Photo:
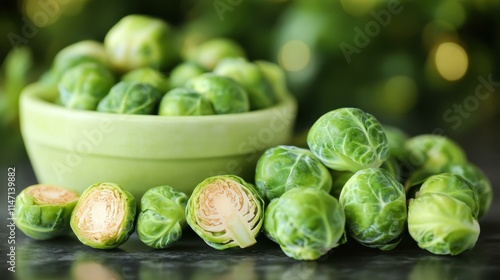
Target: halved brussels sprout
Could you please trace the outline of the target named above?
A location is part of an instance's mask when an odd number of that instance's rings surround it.
[[[134,225],[136,213],[136,202],[134,197],[126,190],[118,184],[110,183],[97,183],[88,187],[82,194],[72,214],[71,218],[70,225],[74,233],[81,242],[86,245],[98,249],[110,249],[115,248],[126,242],[134,230]]]
[[[193,62],[186,61],[180,64],[173,68],[170,74],[170,78],[171,82],[173,88],[184,87],[189,80],[202,74],[208,71],[201,66]]]
[[[272,106],[277,101],[277,97],[271,85],[259,67],[243,58],[225,58],[218,63],[213,70],[213,73],[219,75],[231,78],[244,87],[248,94],[251,110],[256,110],[266,108]]]
[[[279,244],[284,253],[291,258],[298,260],[316,260],[345,241],[345,215],[338,200],[323,190],[312,188],[295,188],[286,192],[281,196],[271,201],[265,212],[264,225],[264,229],[267,236],[272,240]]]
[[[238,246],[242,248],[248,247],[256,243],[255,237],[259,234],[263,222],[264,210],[264,204],[253,185],[234,175],[221,175],[209,177],[197,185],[188,201],[186,209],[186,218],[189,225],[209,246],[220,250]]]
[[[212,102],[213,108],[216,114],[225,114],[246,112],[250,110],[250,105],[247,92],[241,85],[229,78],[216,75],[212,73],[206,73],[193,78],[187,82],[186,87],[203,94]]]
[[[285,192],[293,188],[300,187],[311,187],[325,190],[327,192],[331,191],[332,181],[330,172],[316,157],[312,152],[307,149],[292,146],[280,145],[265,151],[258,161],[256,166],[255,177],[255,183],[260,195],[268,202],[280,196]]]
[[[479,198],[476,189],[464,178],[458,175],[450,173],[441,173],[443,174],[433,175],[429,177],[424,181],[416,195],[416,197],[428,193],[441,193],[452,197],[463,202],[470,207],[473,217],[477,219],[480,207]]]
[[[350,235],[361,244],[365,246],[382,250],[391,250],[398,245],[406,228],[407,214],[406,198],[404,188],[388,171],[380,168],[368,168],[356,172],[345,184],[340,195],[339,200],[344,210],[346,217],[346,226]]]
[[[484,172],[480,168],[475,165],[471,163],[454,163],[446,165],[441,171],[456,174],[461,176],[465,179],[476,189],[479,199],[479,207],[478,220],[485,216],[488,212],[490,208],[493,198],[493,191],[492,186],[490,181]]]
[[[182,88],[174,88],[165,94],[162,99],[159,106],[158,114],[168,116],[188,116],[211,115],[215,114],[212,104],[206,97],[205,95],[201,94],[190,89]]]
[[[415,136],[409,139],[405,142],[406,156],[406,161],[412,166],[414,170],[418,169],[433,173],[438,173],[446,165],[452,163],[463,163],[468,161],[465,153],[461,147],[455,142],[449,138],[441,135],[422,134],[422,135]]]
[[[60,236],[65,235],[71,232],[70,225],[70,218],[73,210],[79,198],[79,194],[75,191],[58,186],[43,184],[35,184],[24,189],[17,195],[15,205],[15,222],[18,229],[31,238],[41,240],[45,240]]]
[[[132,81],[149,84],[159,90],[160,92],[165,93],[170,89],[170,83],[167,77],[161,72],[151,67],[141,67],[128,72],[122,76],[121,81]]]
[[[239,44],[234,41],[230,39],[224,38],[216,38],[204,42],[195,48],[191,50],[187,55],[186,60],[194,62],[208,70],[212,71],[219,61],[225,58],[238,57],[246,57],[245,53],[243,49]]]
[[[174,44],[174,35],[168,23],[162,19],[144,15],[133,14],[125,16],[109,29],[104,39],[104,47],[111,63],[115,69],[121,72],[127,72],[140,67],[150,66],[156,69],[165,69],[177,56]]]
[[[142,242],[150,247],[159,249],[166,248],[170,246],[181,238],[183,228],[186,222],[185,215],[185,208],[187,203],[188,197],[185,193],[177,191],[169,185],[163,185],[152,188],[145,192],[141,199],[140,210],[137,220],[136,227],[139,238]]]
[[[440,193],[427,193],[421,195],[414,199],[410,199],[408,209],[408,230],[410,235],[417,243],[420,248],[425,249],[434,254],[443,254],[457,255],[474,247],[478,239],[480,232],[480,225],[474,217],[469,206],[463,202],[448,195]]]
[[[159,90],[148,84],[142,83],[121,81],[113,86],[108,93],[99,103],[96,111],[103,112],[125,114],[154,114],[158,104],[160,101],[163,95]]]
[[[95,110],[98,104],[106,95],[114,84],[114,76],[109,70],[100,64],[91,62],[87,62],[75,66],[69,69],[60,79],[58,83],[59,99],[64,107],[84,110]]]
[[[363,168],[378,167],[389,157],[389,144],[381,124],[374,116],[357,108],[340,108],[331,111],[321,116],[312,126],[307,136],[307,142],[310,149],[326,166],[334,170],[355,172]]]

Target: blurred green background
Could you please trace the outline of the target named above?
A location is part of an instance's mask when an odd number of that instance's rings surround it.
[[[452,137],[463,145],[471,160],[483,168],[490,177],[495,176],[494,167],[499,156],[497,146],[500,105],[500,0],[434,0],[416,1],[350,0],[271,0],[139,1],[110,0],[106,1],[86,0],[20,0],[4,2],[0,11],[0,58],[2,62],[0,74],[0,167],[28,162],[19,130],[18,111],[18,95],[25,85],[38,79],[49,67],[56,53],[65,46],[84,39],[102,40],[109,28],[125,15],[139,13],[157,16],[169,22],[176,31],[179,54],[210,38],[223,36],[234,39],[244,47],[250,59],[265,59],[278,63],[286,70],[289,87],[299,102],[299,114],[296,126],[297,143],[302,143],[307,128],[321,115],[332,109],[345,106],[359,107],[373,114],[383,123],[398,126],[411,135],[423,133],[439,133]]]

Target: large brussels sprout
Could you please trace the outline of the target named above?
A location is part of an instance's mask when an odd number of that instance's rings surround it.
[[[159,90],[160,92],[165,93],[170,89],[170,83],[167,77],[161,72],[151,67],[141,67],[128,72],[122,76],[121,81],[132,81],[149,84]]]
[[[174,88],[165,94],[161,100],[159,107],[158,114],[168,116],[188,116],[207,115],[211,115],[215,114],[212,104],[204,95],[187,88]]]
[[[141,199],[140,206],[140,212],[137,218],[136,227],[139,238],[143,243],[153,248],[167,248],[180,239],[185,222],[185,208],[187,203],[188,197],[185,193],[177,191],[169,185],[163,185],[152,188],[145,192]]]
[[[413,167],[414,171],[419,169],[428,172],[437,173],[446,165],[452,163],[463,163],[467,161],[466,155],[462,148],[459,145],[449,138],[440,135],[422,134],[411,138],[406,141],[404,146],[406,150],[406,161]]]
[[[307,142],[311,151],[328,167],[335,170],[355,172],[363,168],[378,167],[389,157],[389,144],[381,124],[374,116],[357,108],[340,108],[331,111],[321,116],[312,126],[307,136]]]
[[[480,232],[480,227],[469,206],[463,202],[448,195],[440,193],[427,193],[421,195],[414,199],[410,199],[408,210],[408,230],[410,235],[417,243],[419,247],[435,254],[444,254],[457,255],[474,247],[478,239]]]
[[[112,66],[120,72],[127,72],[140,67],[150,66],[156,69],[163,69],[169,65],[176,57],[176,51],[174,45],[174,35],[169,24],[162,19],[144,15],[132,14],[124,17],[111,27],[105,36],[104,41],[104,46]]]
[[[35,184],[24,189],[17,195],[15,205],[15,219],[16,227],[29,237],[40,240],[45,240],[71,233],[70,224],[70,218],[73,210],[79,198],[79,194],[72,190],[57,186],[44,184]]]
[[[206,69],[212,71],[219,61],[225,58],[238,57],[246,57],[245,53],[243,49],[239,44],[234,41],[230,39],[224,38],[215,38],[204,42],[190,51],[187,55],[186,60],[194,62],[200,65]]]
[[[403,186],[386,170],[379,168],[367,168],[357,172],[347,181],[342,190],[339,199],[346,216],[346,227],[350,235],[361,244],[368,247],[377,248],[381,250],[392,250],[400,241],[403,233],[406,228],[407,214],[407,209],[405,192]]]
[[[74,233],[81,242],[86,245],[98,249],[110,249],[115,248],[126,242],[134,230],[134,226],[136,213],[136,201],[132,194],[118,184],[110,183],[97,183],[90,186],[83,192],[71,215],[70,226]]]
[[[287,84],[286,76],[284,71],[278,64],[271,62],[263,60],[254,61],[255,65],[259,68],[270,83],[272,87],[278,98],[278,99],[282,99],[286,96],[290,95],[290,93]]]
[[[221,175],[210,177],[204,180],[196,186],[188,201],[186,209],[186,218],[189,225],[209,246],[220,250],[238,246],[242,248],[248,247],[256,243],[255,237],[259,234],[263,223],[264,209],[264,204],[253,185],[234,175]]]
[[[306,149],[293,146],[279,145],[265,151],[258,161],[256,166],[255,177],[255,183],[261,197],[268,201],[280,196],[285,192],[293,188],[300,187],[311,187],[325,190],[327,192],[331,191],[332,181],[330,172],[316,157],[312,152]]]
[[[272,106],[277,101],[277,97],[272,86],[259,67],[243,58],[227,58],[220,61],[213,70],[213,73],[231,78],[237,82],[245,88],[249,96],[250,108],[253,110],[263,109]]]
[[[250,105],[247,92],[244,88],[230,78],[220,76],[210,73],[206,73],[193,78],[187,82],[186,87],[203,94],[212,102],[213,108],[216,114],[225,114],[246,112],[250,110]]]
[[[85,110],[95,110],[98,104],[106,95],[114,84],[114,76],[109,70],[100,64],[88,62],[77,65],[69,69],[60,79],[58,83],[59,100],[64,107]]]
[[[345,233],[345,215],[338,200],[323,190],[312,188],[294,188],[275,199],[269,204],[265,212],[264,225],[264,229],[267,236],[272,240],[279,244],[284,253],[291,258],[298,260],[315,260],[324,255],[333,248],[345,241],[343,238]]]
[[[450,173],[441,173],[443,174],[433,175],[427,178],[420,187],[419,191],[418,191],[416,196],[422,195],[426,193],[441,193],[452,197],[456,199],[461,201],[470,207],[473,217],[477,219],[478,215],[480,206],[479,199],[476,189],[465,179],[458,175]]]
[[[173,88],[180,87],[184,87],[189,80],[208,71],[201,66],[193,62],[186,61],[180,64],[173,68],[170,74],[170,78],[171,84]]]
[[[485,216],[488,212],[490,208],[493,198],[493,191],[492,186],[490,181],[483,171],[478,167],[471,163],[453,163],[451,164],[445,165],[441,171],[456,174],[461,176],[465,179],[476,189],[479,199],[479,207],[478,220]]]
[[[125,114],[154,114],[161,99],[163,94],[159,90],[148,84],[136,82],[131,82],[121,81],[113,86],[108,93],[99,103],[97,107],[97,111],[103,112]]]

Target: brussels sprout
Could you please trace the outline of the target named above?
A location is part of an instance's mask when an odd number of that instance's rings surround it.
[[[447,172],[459,175],[465,179],[474,187],[477,192],[479,199],[479,207],[478,220],[485,216],[488,212],[490,208],[493,198],[493,191],[491,183],[488,178],[485,174],[480,168],[475,165],[471,163],[452,163],[444,166],[441,172]]]
[[[192,79],[187,82],[186,87],[192,89],[197,92],[204,94],[212,103],[215,114],[225,114],[246,112],[250,110],[250,106],[247,92],[244,88],[230,78],[220,76],[210,73],[206,73]]]
[[[206,69],[212,71],[219,61],[225,58],[236,57],[246,57],[245,53],[242,47],[234,41],[230,39],[224,38],[216,38],[204,42],[192,50],[187,54],[186,60],[194,62],[200,65]]]
[[[361,244],[365,246],[382,250],[392,250],[400,241],[403,233],[406,227],[407,215],[406,206],[406,198],[403,186],[386,170],[379,168],[368,168],[356,172],[345,184],[340,195],[339,200],[344,210],[346,217],[346,226],[350,235]]]
[[[104,39],[104,46],[110,61],[114,68],[121,72],[127,72],[140,67],[150,66],[156,69],[163,69],[169,65],[177,56],[174,46],[174,41],[173,32],[168,23],[161,19],[149,16],[133,14],[125,16],[109,29]]]
[[[363,168],[378,167],[389,157],[389,146],[388,141],[381,125],[374,116],[357,108],[340,108],[329,112],[320,117],[312,126],[307,136],[307,142],[312,152],[328,167],[335,170],[355,172]]]
[[[455,174],[449,173],[441,173],[443,174],[433,175],[426,179],[421,186],[416,196],[417,197],[426,193],[441,193],[452,197],[456,199],[461,201],[470,207],[473,217],[477,219],[478,215],[480,206],[479,202],[479,198],[476,190],[467,180],[460,176]]]
[[[405,143],[409,138],[409,137],[404,131],[397,127],[388,125],[383,125],[383,129],[385,133],[388,140],[390,154],[392,157],[399,158],[404,156],[406,151],[404,147]]]
[[[290,94],[287,84],[285,73],[283,69],[278,65],[274,63],[267,61],[262,60],[254,61],[255,65],[259,68],[270,83],[272,87],[278,98],[278,99],[282,99]]]
[[[119,185],[112,183],[97,183],[88,187],[82,194],[72,213],[70,223],[71,228],[79,240],[86,245],[98,249],[110,249],[115,248],[126,242],[134,230],[134,225],[136,213],[136,202],[134,197],[129,192]]]
[[[42,184],[36,184],[28,187],[22,190],[16,198],[15,207],[15,222],[18,229],[31,238],[41,240],[45,240],[71,233],[70,224],[70,220],[71,214],[79,198],[79,194],[75,191],[57,186]]]
[[[141,67],[128,72],[122,76],[121,81],[132,81],[149,84],[159,90],[160,92],[165,93],[170,89],[170,83],[168,79],[164,74],[157,70],[151,67]]]
[[[195,63],[191,62],[183,62],[172,69],[170,76],[170,80],[173,88],[180,87],[184,87],[189,80],[208,71],[201,66]]]
[[[129,82],[121,81],[113,86],[108,93],[99,103],[97,107],[97,111],[110,113],[133,114],[154,114],[158,104],[162,97],[162,93],[152,86],[148,84],[133,82]]]
[[[188,201],[186,209],[186,218],[189,225],[209,246],[220,250],[238,246],[242,248],[248,247],[256,243],[256,237],[260,231],[263,222],[264,210],[264,202],[260,197],[252,184],[246,182],[241,178],[235,175],[221,175],[209,177],[197,185]]]
[[[293,188],[300,187],[311,187],[325,190],[327,192],[331,191],[332,181],[330,172],[316,157],[312,152],[307,149],[291,146],[280,145],[266,150],[262,156],[258,160],[255,173],[255,183],[261,197],[269,201],[280,196],[285,192]]]
[[[272,240],[279,244],[284,253],[291,258],[298,260],[315,260],[324,255],[333,248],[338,246],[344,241],[343,237],[345,232],[345,216],[341,206],[337,199],[320,189],[310,188],[295,188],[286,192],[281,196],[273,200],[268,206],[265,212],[264,225],[264,229],[267,236]]]
[[[212,104],[204,95],[194,91],[190,89],[182,88],[175,88],[166,93],[163,97],[160,103],[159,108],[158,114],[168,116],[184,116],[207,115],[211,115],[215,114],[213,108]]]
[[[435,254],[446,254],[457,255],[474,247],[478,239],[480,232],[480,227],[469,206],[463,202],[448,195],[440,193],[427,193],[421,195],[414,199],[410,199],[408,209],[408,230],[410,235],[417,243],[419,247]]]
[[[256,65],[243,58],[227,58],[220,61],[213,70],[213,73],[231,78],[244,87],[248,93],[251,111],[265,108],[272,106],[276,102],[277,98],[276,94],[265,76]]]
[[[406,141],[404,146],[407,154],[406,159],[413,168],[414,170],[421,169],[433,173],[437,173],[446,165],[450,163],[463,163],[467,161],[465,153],[459,145],[452,140],[444,136],[438,135],[423,134],[423,135],[414,136]]]
[[[185,193],[177,191],[169,185],[163,185],[152,188],[145,192],[141,199],[140,210],[137,220],[136,227],[139,238],[144,244],[157,249],[169,247],[175,242],[179,240],[182,235],[182,231],[185,224],[185,208],[187,203],[188,197]]]
[[[402,169],[400,165],[400,163],[395,157],[391,156],[389,156],[389,158],[385,161],[384,161],[380,167],[386,170],[399,182],[403,181],[402,176]]]
[[[61,78],[58,84],[58,88],[60,101],[64,107],[85,110],[95,110],[98,104],[106,95],[114,84],[114,78],[112,74],[108,69],[97,63],[83,63],[69,69]]]

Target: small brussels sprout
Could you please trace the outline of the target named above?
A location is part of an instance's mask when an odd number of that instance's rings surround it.
[[[399,182],[403,181],[402,174],[402,169],[400,163],[395,157],[391,156],[389,156],[389,158],[385,161],[384,161],[380,167],[386,170]]]
[[[210,73],[206,73],[192,79],[187,82],[186,87],[192,89],[197,92],[204,94],[212,103],[215,114],[225,114],[246,112],[250,110],[250,105],[247,92],[244,88],[230,78],[220,76]]]
[[[152,188],[145,192],[141,199],[140,212],[137,218],[136,227],[139,239],[145,244],[150,247],[158,249],[162,248],[166,248],[170,246],[181,238],[183,228],[185,224],[185,208],[187,203],[188,197],[185,193],[177,191],[169,185],[163,185]]]
[[[270,83],[272,87],[278,98],[278,99],[282,99],[290,94],[287,84],[286,77],[284,70],[277,64],[272,62],[262,60],[254,61],[255,65],[259,68]]]
[[[312,188],[295,188],[286,192],[281,196],[273,200],[268,206],[265,212],[264,225],[264,229],[267,236],[272,240],[279,244],[284,253],[291,258],[298,260],[316,260],[346,240],[343,239],[345,232],[345,215],[338,200],[323,190]]]
[[[478,215],[480,206],[479,199],[476,189],[465,179],[458,175],[450,173],[441,173],[443,174],[433,175],[427,178],[420,187],[419,191],[417,193],[416,197],[417,197],[426,193],[441,193],[452,197],[456,199],[461,201],[470,207],[473,217],[477,219]]]
[[[327,192],[331,191],[332,181],[330,172],[316,157],[312,152],[306,149],[293,146],[279,145],[265,151],[258,161],[256,166],[255,177],[255,183],[260,195],[268,202],[280,196],[285,192],[293,188],[300,187],[311,187],[325,190]]]
[[[380,122],[372,115],[357,108],[340,108],[329,112],[320,117],[312,126],[307,136],[307,142],[310,149],[326,166],[334,170],[355,172],[363,168],[378,167],[389,157],[389,144]]]
[[[136,202],[134,197],[125,189],[119,185],[112,183],[97,183],[88,187],[82,194],[71,215],[70,226],[74,233],[81,242],[86,245],[98,249],[110,249],[115,248],[125,243],[133,232],[136,213]]]
[[[446,165],[450,163],[463,163],[467,161],[465,153],[461,147],[452,140],[444,136],[438,135],[422,134],[411,138],[406,141],[404,146],[406,150],[406,161],[412,166],[414,170],[420,169],[428,172],[437,173]]]
[[[264,209],[264,202],[260,197],[252,184],[246,182],[241,178],[235,175],[221,175],[209,177],[197,185],[189,199],[186,209],[186,218],[189,225],[209,246],[221,250],[238,246],[242,248],[248,247],[256,243],[256,237],[259,233],[263,223]]]
[[[246,57],[245,53],[242,47],[234,41],[230,39],[224,38],[216,38],[204,42],[195,48],[190,51],[187,55],[186,60],[194,62],[200,65],[211,72],[220,60],[227,58]]]
[[[386,170],[379,168],[368,168],[356,172],[345,184],[340,195],[339,200],[344,210],[346,217],[346,224],[347,230],[352,237],[361,244],[368,247],[375,248],[386,251],[395,248],[400,241],[406,227],[407,215],[407,211],[406,198],[403,186]]]
[[[150,66],[156,69],[163,69],[169,65],[177,56],[174,45],[174,36],[169,24],[162,19],[156,18],[150,16],[133,14],[125,16],[109,29],[104,39],[104,46],[111,64],[116,69],[121,72],[127,72],[140,67]]]
[[[409,137],[404,131],[397,127],[388,125],[383,125],[383,129],[385,133],[388,140],[390,154],[392,157],[399,158],[403,157],[405,154],[405,150],[404,146],[406,141],[410,138]]]
[[[170,74],[170,80],[173,88],[180,87],[184,87],[189,80],[202,74],[208,72],[203,67],[193,62],[186,61],[180,64],[173,68]]]
[[[70,225],[70,218],[73,210],[79,198],[79,194],[72,190],[57,186],[42,184],[35,184],[24,189],[17,195],[15,205],[15,219],[16,227],[29,237],[39,240],[45,240],[65,235],[71,232]]]
[[[484,172],[480,168],[475,165],[471,163],[453,163],[444,166],[441,172],[447,172],[459,175],[465,179],[476,189],[479,199],[479,207],[478,220],[485,216],[488,212],[490,208],[493,198],[493,191],[492,186],[490,181]]]
[[[420,248],[425,249],[434,254],[444,254],[457,255],[474,247],[478,239],[480,232],[480,227],[469,206],[463,202],[448,195],[440,193],[427,193],[421,195],[414,199],[410,199],[408,209],[408,230],[410,235],[417,243]]]
[[[108,93],[99,103],[96,111],[103,112],[125,114],[154,114],[158,104],[162,97],[162,93],[152,86],[144,83],[121,81],[113,86]]]
[[[151,67],[141,67],[128,72],[122,76],[121,81],[132,81],[149,84],[159,90],[160,92],[165,93],[170,89],[170,83],[167,77],[161,72]]]
[[[265,76],[259,68],[259,67],[243,58],[227,58],[220,61],[213,70],[213,73],[219,75],[231,78],[244,87],[248,93],[251,111],[269,107],[276,103],[277,97],[271,85]]]
[[[215,113],[213,109],[212,103],[207,99],[205,95],[201,94],[190,89],[182,88],[174,88],[165,94],[161,100],[158,113],[159,115],[172,116],[189,116],[210,115],[214,115]]]
[[[83,110],[95,110],[98,104],[106,95],[114,84],[114,77],[108,69],[97,63],[83,63],[69,69],[61,78],[58,84],[58,88],[60,101],[65,107]]]

